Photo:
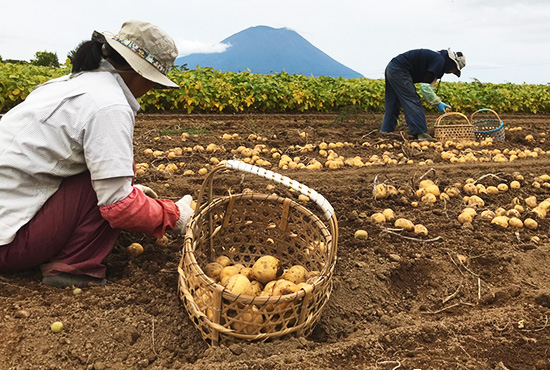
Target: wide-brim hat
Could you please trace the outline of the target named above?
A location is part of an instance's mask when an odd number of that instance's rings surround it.
[[[180,86],[172,81],[167,77],[167,73],[173,65],[175,60],[178,55],[178,51],[174,41],[169,35],[158,27],[147,22],[131,20],[124,23],[121,28],[118,34],[113,36],[104,33],[106,42],[126,60],[133,70],[148,80],[155,82],[158,88],[179,88]]]
[[[457,69],[456,67],[457,72],[452,72],[459,77],[461,76],[461,70],[465,67],[466,63],[465,58],[462,52],[453,52],[449,47],[448,51],[448,55],[451,60],[455,62]]]

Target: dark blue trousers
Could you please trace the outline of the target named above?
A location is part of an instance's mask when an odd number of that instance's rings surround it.
[[[424,111],[421,102],[420,97],[417,92],[411,76],[408,72],[394,65],[391,61],[386,68],[385,73],[385,112],[381,129],[381,132],[395,132],[398,116],[402,107],[410,136],[428,132]]]

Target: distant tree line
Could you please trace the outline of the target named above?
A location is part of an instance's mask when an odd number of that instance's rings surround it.
[[[0,54],[0,63],[23,64],[29,64],[38,66],[55,67],[59,67],[60,65],[57,54],[52,52],[44,51],[37,51],[32,59],[28,62],[24,60],[10,59],[3,59]],[[72,62],[72,59],[77,49],[73,49],[67,54],[67,58]]]

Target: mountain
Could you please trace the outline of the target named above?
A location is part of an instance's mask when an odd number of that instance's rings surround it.
[[[256,74],[269,74],[284,71],[290,74],[300,74],[308,76],[323,76],[353,78],[360,78],[364,76],[338,62],[314,46],[296,32],[285,28],[277,29],[265,26],[258,26],[248,28],[225,39],[222,43],[231,45],[223,53],[196,53],[175,59],[175,65],[187,64],[187,68],[193,69],[198,65],[202,67],[210,67],[223,72],[237,72],[249,70]]]

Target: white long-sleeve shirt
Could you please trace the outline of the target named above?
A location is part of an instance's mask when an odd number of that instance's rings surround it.
[[[139,109],[139,104],[118,74],[105,69],[114,70],[108,62],[102,61],[99,71],[85,72],[71,78],[67,76],[53,80],[37,88],[24,101],[4,115],[0,121],[0,246],[10,243],[19,229],[33,218],[36,213],[57,190],[63,179],[89,170],[100,202],[111,202],[129,194],[132,189],[130,183],[133,176],[133,133],[136,113]],[[114,187],[105,183],[119,184]]]

